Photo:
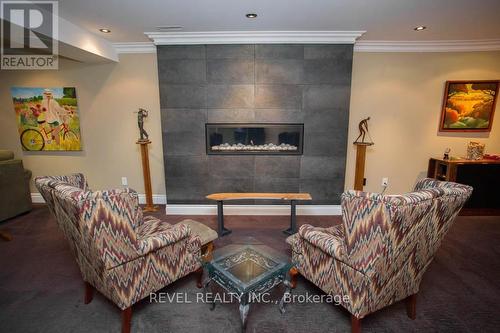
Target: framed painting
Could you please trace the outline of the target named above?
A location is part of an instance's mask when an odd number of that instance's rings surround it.
[[[491,131],[492,123],[498,95],[500,81],[496,80],[488,81],[486,80],[472,81],[447,81],[445,91],[441,115],[440,127],[440,131],[447,132],[487,132]]]
[[[12,87],[11,91],[16,117],[19,136],[23,150],[30,151],[78,151],[82,150],[80,130],[80,123],[75,87],[69,87],[43,88],[21,87]]]

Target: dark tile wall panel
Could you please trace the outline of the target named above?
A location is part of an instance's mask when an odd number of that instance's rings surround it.
[[[167,197],[169,203],[206,203],[205,194],[215,192],[311,192],[314,204],[339,204],[344,185],[352,62],[352,45],[214,45],[158,46],[158,64]],[[207,156],[205,145],[205,122],[277,122],[304,123],[304,154],[300,156]],[[253,203],[253,200],[239,203]],[[269,201],[259,203],[278,203]]]
[[[206,106],[209,108],[254,108],[254,85],[252,84],[245,85],[239,84],[219,84],[215,85],[211,84],[207,86],[207,91]]]

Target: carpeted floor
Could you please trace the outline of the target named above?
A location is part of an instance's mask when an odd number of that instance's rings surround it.
[[[87,305],[83,305],[83,285],[78,268],[66,242],[46,207],[37,205],[32,212],[0,224],[0,229],[10,232],[14,238],[11,242],[0,241],[0,332],[120,332],[121,320],[119,309],[100,295],[96,295],[93,302]],[[407,318],[404,303],[398,303],[366,317],[362,322],[363,332],[499,332],[500,325],[500,217],[486,217],[460,216],[448,235],[423,280],[417,303],[417,319],[413,321]],[[148,298],[135,305],[132,321],[132,332],[241,332],[237,303],[218,304],[214,311],[209,311],[209,305],[196,302],[195,276],[189,276],[166,287],[161,292],[171,293],[178,292],[193,303],[150,303]],[[246,332],[350,332],[349,314],[345,310],[330,304],[292,303],[287,305],[287,312],[282,316],[275,304],[252,304]],[[250,236],[284,253],[289,252],[282,230],[288,226],[287,216],[268,217],[258,216],[228,216],[225,223],[234,232],[215,243],[217,247],[236,242]],[[319,226],[327,226],[340,222],[339,217],[313,217],[299,216],[299,224],[308,223]],[[301,277],[293,294],[323,294],[320,290]],[[195,216],[192,218],[215,228],[216,216],[205,217]],[[176,223],[188,216],[167,216],[167,222]],[[278,299],[283,289],[275,288],[271,299]],[[164,216],[163,210],[154,215]]]

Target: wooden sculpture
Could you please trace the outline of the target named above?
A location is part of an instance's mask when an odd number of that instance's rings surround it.
[[[355,140],[354,144],[367,145],[371,145],[375,144],[371,141],[371,139],[368,129],[368,122],[370,119],[370,117],[364,118],[366,119],[361,120],[358,126],[360,132],[359,136]],[[365,141],[365,137],[367,134],[370,140],[370,141]],[[358,140],[361,138],[361,141]]]

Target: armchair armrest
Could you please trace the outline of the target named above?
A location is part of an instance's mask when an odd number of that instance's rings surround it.
[[[190,236],[192,232],[188,226],[181,224],[171,225],[153,217],[146,217],[141,225],[137,228],[138,246],[138,252],[142,255],[152,252],[158,249],[178,242]]]
[[[462,196],[469,197],[472,192],[473,188],[470,186],[453,182],[445,181],[441,181],[434,179],[429,178],[425,178],[420,180],[415,184],[414,191],[426,190],[439,189],[443,190],[445,193],[450,194]]]
[[[418,191],[431,188],[435,188],[440,187],[440,184],[445,182],[442,182],[435,179],[429,178],[424,178],[420,180],[415,184],[413,191]]]
[[[339,260],[344,260],[345,256],[344,237],[344,233],[341,225],[334,226],[329,228],[321,228],[310,226],[312,225],[305,225],[301,226],[298,233],[304,239],[324,252],[330,255]]]

